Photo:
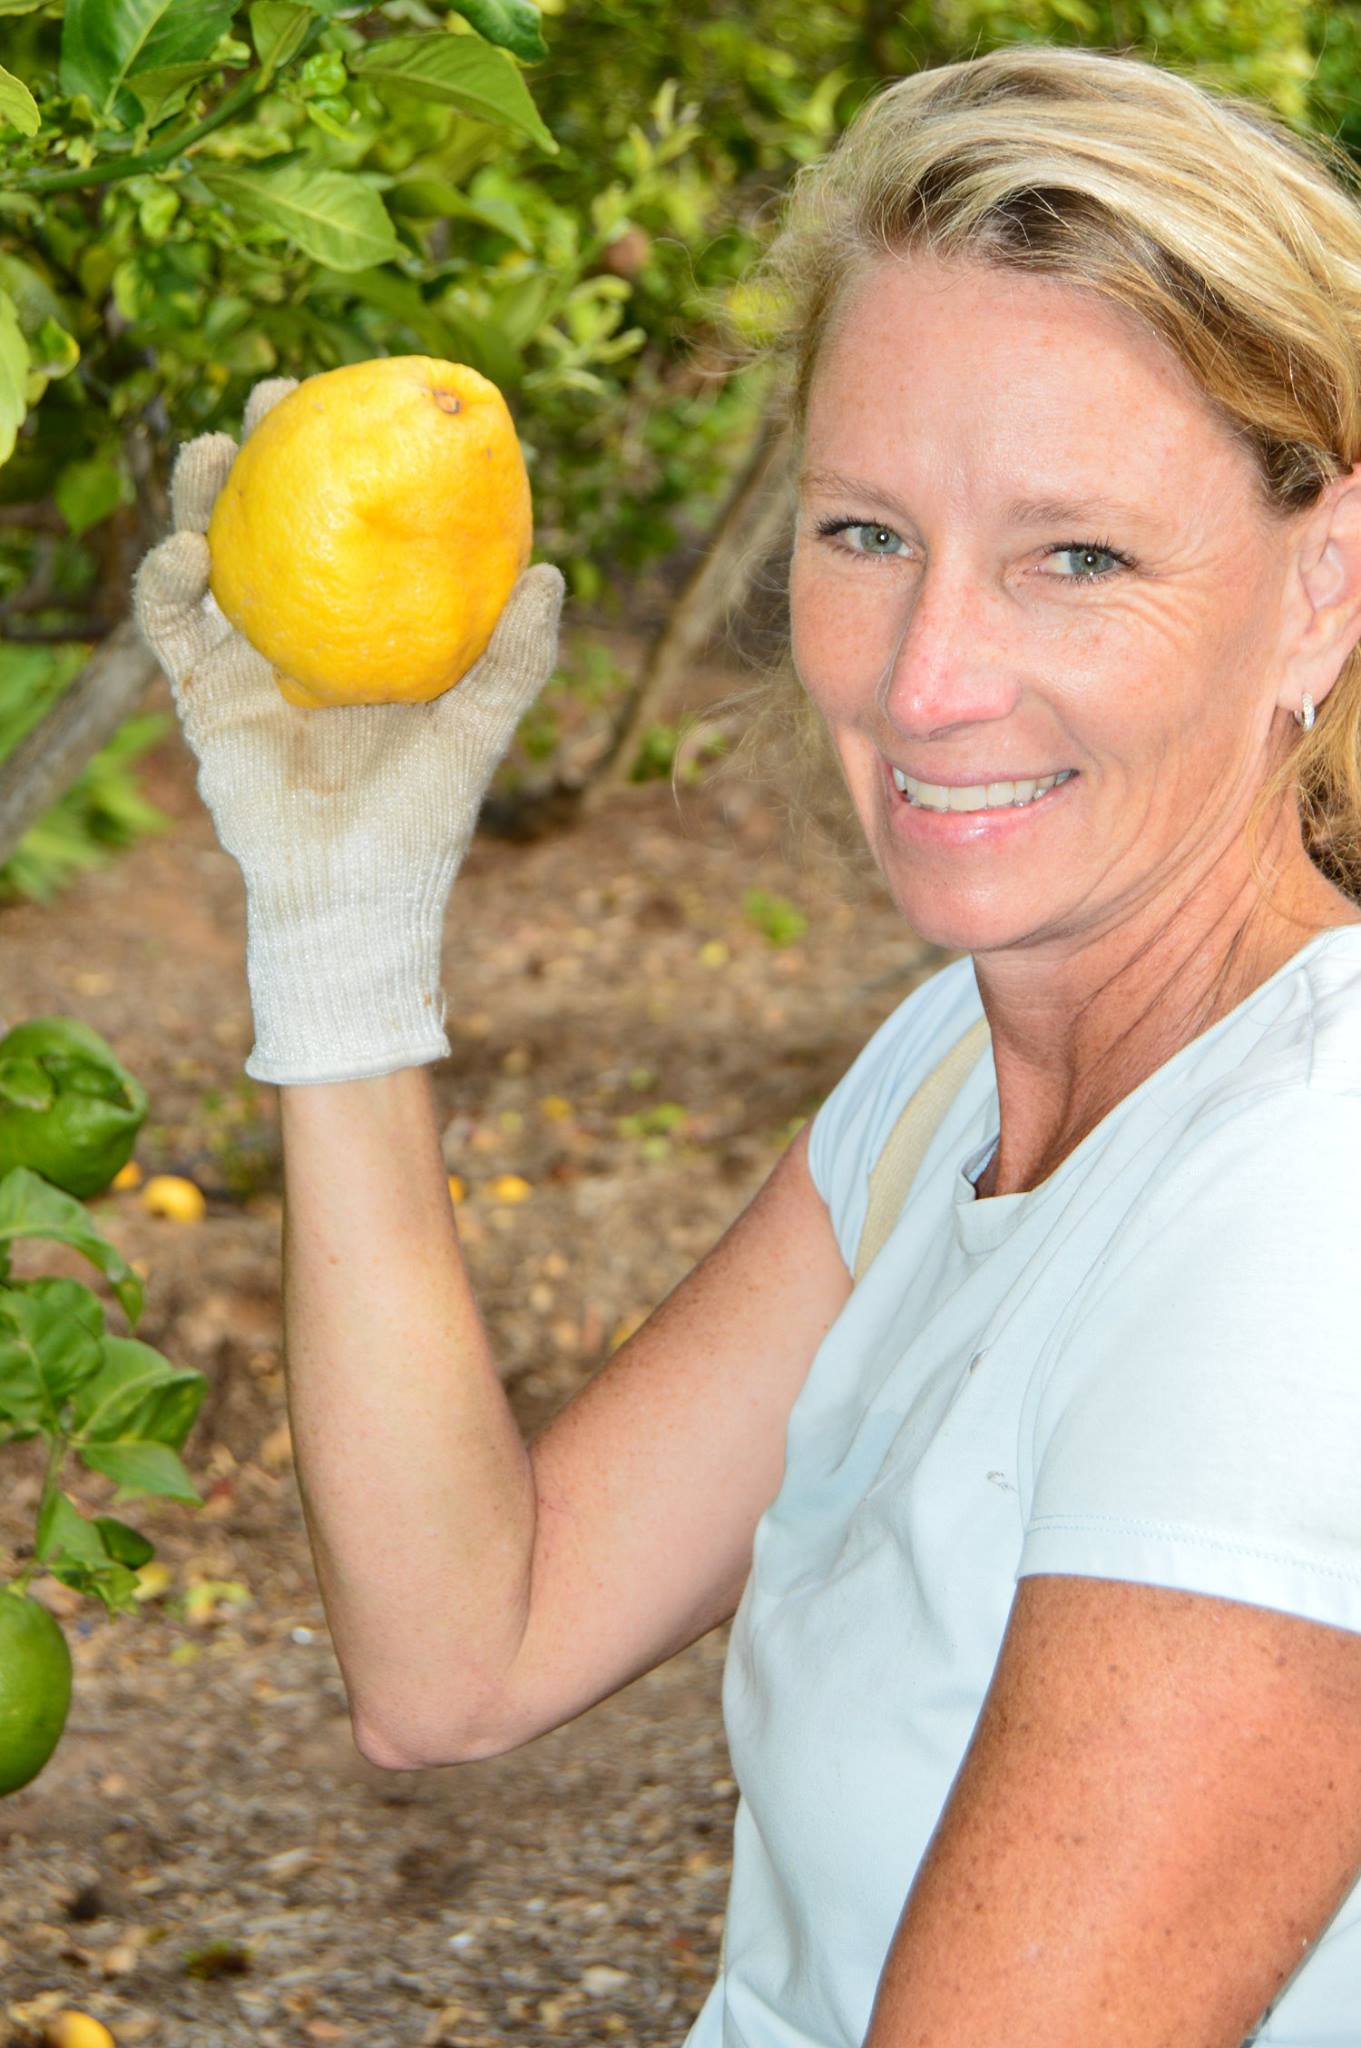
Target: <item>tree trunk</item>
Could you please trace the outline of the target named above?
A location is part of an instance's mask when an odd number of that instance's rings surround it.
[[[767,416],[714,526],[706,537],[703,554],[648,651],[619,716],[612,739],[582,793],[582,809],[589,812],[627,780],[647,728],[679,680],[701,655],[722,623],[741,604],[775,544],[788,513],[788,488],[792,438],[786,425]]]
[[[66,793],[93,756],[137,708],[159,670],[131,618],[127,618],[104,639],[64,694],[0,767],[0,865],[7,861],[28,829]]]

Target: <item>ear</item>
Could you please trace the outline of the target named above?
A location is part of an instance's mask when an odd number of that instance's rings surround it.
[[[1331,482],[1298,525],[1290,582],[1289,629],[1278,699],[1279,707],[1294,713],[1307,693],[1316,707],[1321,704],[1361,635],[1361,466],[1359,462],[1352,470]]]

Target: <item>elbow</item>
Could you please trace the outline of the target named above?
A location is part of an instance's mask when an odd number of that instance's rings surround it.
[[[352,1731],[356,1750],[370,1764],[384,1771],[420,1770],[430,1767],[425,1759],[412,1753],[407,1747],[393,1741],[389,1733],[352,1717]]]
[[[428,1740],[410,1726],[395,1726],[352,1715],[352,1729],[356,1748],[366,1761],[384,1771],[428,1770],[490,1759],[520,1747],[528,1737],[508,1730],[504,1725],[490,1720],[464,1728],[442,1728]]]

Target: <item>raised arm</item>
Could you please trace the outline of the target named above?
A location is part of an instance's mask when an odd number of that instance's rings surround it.
[[[304,709],[284,699],[267,662],[207,604],[210,512],[238,451],[228,435],[210,435],[182,450],[171,485],[176,530],[139,569],[136,616],[169,676],[186,736],[200,762],[199,789],[246,882],[248,976],[256,1035],[246,1071],[284,1091],[286,1359],[297,1468],[317,1570],[361,1749],[391,1766],[454,1760],[510,1747],[570,1717],[732,1613],[746,1573],[756,1519],[779,1485],[787,1414],[821,1337],[850,1287],[800,1139],[716,1250],[528,1452],[519,1439],[461,1262],[425,1065],[449,1052],[440,975],[443,910],[490,778],[523,713],[554,667],[562,577],[543,564],[520,577],[484,655],[455,686],[432,700]],[[246,410],[247,435],[289,386],[258,386]]]
[[[755,1524],[780,1484],[788,1412],[817,1347],[851,1285],[806,1161],[806,1130],[797,1137],[751,1204],[704,1260],[527,1450],[505,1398],[459,1251],[427,1072],[410,1068],[375,1081],[285,1090],[285,1346],[296,1465],[324,1602],[362,1752],[388,1768],[427,1766],[499,1753],[568,1720],[733,1614],[748,1570]]]

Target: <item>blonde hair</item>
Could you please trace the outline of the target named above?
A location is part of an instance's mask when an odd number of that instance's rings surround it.
[[[1301,138],[1266,108],[1221,94],[1135,57],[1029,44],[920,72],[896,81],[866,102],[830,155],[796,174],[775,238],[752,272],[748,291],[774,313],[757,355],[784,367],[783,398],[797,445],[817,362],[855,285],[878,260],[921,250],[1044,274],[1091,289],[1140,317],[1184,364],[1216,414],[1253,455],[1265,506],[1283,518],[1309,507],[1327,484],[1361,460],[1361,214],[1353,168],[1341,148],[1319,137]],[[1255,799],[1254,826],[1296,778],[1304,842],[1318,867],[1361,902],[1361,652],[1351,652],[1308,734],[1302,732]],[[800,720],[804,756],[830,754]]]

